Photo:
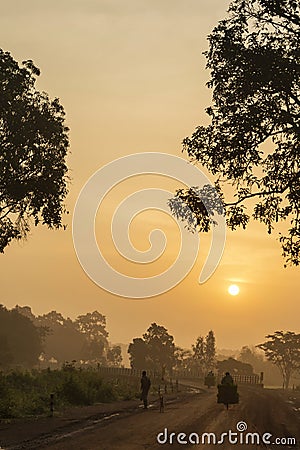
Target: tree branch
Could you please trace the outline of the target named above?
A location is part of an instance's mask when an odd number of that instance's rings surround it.
[[[296,103],[300,106],[300,101],[297,96],[296,96],[290,92],[289,93],[289,94],[291,97],[295,102]]]
[[[253,193],[245,196],[235,202],[227,203],[225,203],[225,207],[230,206],[235,206],[250,198],[252,198],[258,196],[262,196],[276,194],[282,194],[288,187],[288,186],[281,190],[267,191]]]

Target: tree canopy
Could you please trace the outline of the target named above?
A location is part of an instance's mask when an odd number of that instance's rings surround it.
[[[175,352],[175,369],[179,371],[182,370],[189,370],[192,365],[193,367],[193,355],[192,350],[179,347],[176,347]]]
[[[205,364],[206,370],[213,370],[216,364],[216,342],[214,333],[211,329],[206,337],[205,342]]]
[[[62,215],[65,210],[63,202],[67,194],[67,171],[66,158],[69,144],[68,135],[68,129],[65,125],[65,111],[56,97],[52,101],[47,93],[38,91],[35,86],[36,78],[40,75],[40,71],[31,60],[18,64],[9,53],[0,49],[0,253],[14,239],[20,239],[26,237],[32,225],[44,224],[51,228],[61,228],[62,224]]]
[[[19,313],[16,309],[8,310],[2,305],[0,305],[0,367],[6,367],[10,365],[17,366],[31,367],[38,362],[38,358],[42,350],[42,337],[39,328],[34,325],[30,319]]]
[[[165,327],[152,323],[145,334],[144,333],[143,338],[148,347],[149,351],[149,356],[152,362],[154,370],[166,369],[170,372],[174,366],[175,360],[175,350],[174,337],[168,333],[168,331]]]
[[[108,348],[108,333],[106,329],[106,317],[97,311],[78,316],[76,320],[76,326],[79,331],[86,337],[87,343],[85,348],[86,354],[89,359],[95,359],[102,360],[104,355],[105,350]]]
[[[142,370],[147,369],[151,369],[151,361],[149,361],[147,345],[143,339],[141,338],[134,338],[132,343],[129,344],[128,350],[130,362],[130,364],[132,368]]]
[[[161,373],[163,378],[166,369],[170,373],[175,364],[175,349],[174,338],[170,335],[165,327],[152,323],[151,325],[143,335],[143,338],[135,338],[128,348],[128,352],[130,356],[131,367],[138,369],[149,369]]]
[[[122,350],[120,345],[114,345],[108,349],[107,352],[106,357],[107,363],[109,366],[116,367],[120,367],[122,363],[123,358],[122,357]]]
[[[212,89],[212,105],[206,109],[211,122],[206,126],[199,126],[191,136],[184,139],[183,148],[193,162],[200,162],[215,178],[215,186],[223,200],[228,227],[233,230],[240,226],[246,228],[250,218],[246,203],[252,208],[252,217],[265,224],[269,233],[273,230],[275,223],[281,220],[287,222],[289,229],[279,235],[286,264],[295,265],[300,264],[300,239],[299,122],[300,29],[299,3],[295,0],[234,0],[230,6],[226,17],[220,21],[209,36],[209,50],[205,52],[211,76],[208,87]],[[176,216],[186,219],[184,205],[188,205],[194,214],[194,227],[201,231],[208,231],[212,221],[199,197],[204,193],[192,187],[186,190],[180,190],[170,202],[171,209]],[[228,185],[235,195],[228,194]]]
[[[285,332],[281,331],[276,331],[274,334],[265,336],[269,340],[256,346],[263,350],[267,359],[277,366],[280,370],[283,378],[283,387],[287,389],[288,388],[290,379],[293,372],[300,369],[300,335],[289,331]]]
[[[193,355],[193,360],[195,365],[199,368],[205,373],[209,371],[214,369],[216,365],[216,347],[214,331],[210,330],[204,339],[204,336],[199,336],[196,340],[195,344],[192,345]]]
[[[199,336],[196,340],[195,344],[192,345],[193,354],[193,358],[196,365],[204,369],[205,359],[205,342],[203,337],[201,336]]]
[[[76,360],[92,363],[98,363],[116,365],[120,364],[122,360],[121,349],[117,346],[109,349],[107,338],[108,334],[106,327],[106,317],[97,311],[78,316],[74,321],[69,318],[65,318],[62,314],[56,311],[52,311],[46,314],[39,316],[35,316],[32,312],[30,307],[26,306],[22,307],[17,305],[15,309],[18,313],[27,318],[37,327],[42,338],[43,363],[47,364],[55,361],[59,364]],[[4,357],[6,352],[5,342],[3,342],[3,346]]]
[[[85,336],[80,333],[77,329],[74,322],[68,318],[64,318],[60,312],[52,311],[39,317],[32,316],[33,323],[43,326],[47,330],[43,347],[43,356],[45,361],[49,361],[52,358],[59,363],[63,363],[67,361],[84,359],[85,354],[83,349],[86,345],[86,341]]]

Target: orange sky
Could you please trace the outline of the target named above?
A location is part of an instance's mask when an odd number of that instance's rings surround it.
[[[196,0],[71,0],[44,2],[33,0],[22,2],[4,0],[1,4],[0,29],[1,47],[11,52],[16,60],[32,59],[42,72],[38,85],[40,89],[59,97],[67,112],[67,122],[70,128],[71,154],[68,160],[72,179],[67,204],[71,214],[82,186],[95,171],[116,158],[138,152],[163,152],[181,156],[181,140],[192,132],[197,124],[208,122],[203,110],[209,103],[210,91],[204,86],[209,77],[202,52],[207,48],[206,36],[224,15],[228,2],[221,0],[202,1]],[[12,244],[0,258],[2,282],[0,302],[9,307],[19,304],[31,306],[36,315],[55,309],[70,317],[97,309],[107,316],[107,325],[111,341],[127,343],[134,337],[140,336],[153,321],[165,326],[173,334],[178,345],[189,347],[199,334],[214,330],[219,348],[234,348],[261,342],[265,335],[278,329],[299,331],[299,276],[296,268],[284,269],[279,243],[259,224],[251,224],[247,231],[228,232],[224,255],[218,269],[208,282],[199,286],[198,280],[209,243],[209,236],[201,238],[200,252],[194,269],[177,287],[158,297],[142,300],[123,299],[112,295],[99,288],[85,274],[76,259],[70,225],[66,232],[51,232],[41,227],[34,229],[28,242]],[[161,187],[176,188],[176,183],[147,176],[143,179],[132,179],[114,189],[97,218],[97,239],[104,243],[103,252],[115,267],[132,276],[150,275],[165,269],[174,258],[178,247],[178,232],[172,220],[160,212],[138,216],[132,227],[132,240],[140,250],[148,249],[148,232],[160,225],[169,237],[167,250],[161,259],[147,268],[125,263],[115,252],[110,236],[109,225],[113,208],[129,193],[141,187]],[[234,282],[240,286],[240,294],[232,298],[227,292],[228,285]]]

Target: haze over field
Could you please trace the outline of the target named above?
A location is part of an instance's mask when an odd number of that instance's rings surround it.
[[[41,227],[35,228],[27,242],[13,244],[0,256],[1,280],[1,303],[10,308],[17,304],[31,306],[35,314],[43,314],[51,310],[58,310],[65,316],[74,317],[96,309],[107,316],[107,325],[114,342],[130,342],[133,337],[141,335],[152,321],[162,324],[175,336],[177,344],[188,348],[199,334],[205,334],[212,328],[216,333],[218,347],[238,349],[243,345],[262,343],[265,335],[278,329],[299,331],[299,276],[296,268],[283,268],[280,245],[275,239],[278,229],[270,237],[263,225],[251,223],[246,231],[228,232],[224,255],[217,270],[207,283],[199,285],[198,280],[210,243],[210,236],[201,236],[200,252],[193,270],[177,287],[157,297],[143,300],[122,299],[99,288],[85,275],[77,260],[72,241],[71,218],[76,199],[85,182],[95,171],[116,158],[138,152],[164,152],[181,157],[181,140],[191,134],[197,125],[209,122],[203,110],[209,105],[211,92],[204,86],[209,77],[202,52],[207,49],[206,37],[219,19],[224,17],[229,2],[217,0],[201,2],[195,0],[139,1],[70,1],[46,3],[30,0],[25,3],[2,1],[0,28],[1,47],[10,52],[17,61],[32,59],[42,72],[38,82],[39,89],[59,98],[67,113],[67,123],[70,128],[71,154],[68,159],[71,181],[67,205],[71,214],[65,218],[69,226],[67,231],[52,232]],[[174,192],[180,185],[157,176],[145,176],[129,180],[113,189],[99,211],[97,221],[97,237],[104,254],[115,268],[130,275],[140,277],[162,272],[176,257],[178,249],[178,231],[173,220],[158,212],[143,213],[132,224],[132,240],[139,250],[145,250],[149,247],[148,234],[153,228],[162,227],[169,239],[165,256],[147,267],[125,262],[114,249],[109,227],[114,208],[129,194],[141,188],[164,187]],[[229,295],[229,285],[238,285],[239,295]]]

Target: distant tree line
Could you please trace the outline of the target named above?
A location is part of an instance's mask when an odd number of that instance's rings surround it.
[[[281,385],[284,389],[288,389],[291,383],[299,385],[300,375],[300,334],[289,331],[285,332],[281,331],[275,331],[274,333],[266,336],[267,340],[265,342],[254,347],[243,346],[236,360],[233,358],[229,358],[221,363],[224,369],[231,371],[239,371],[240,374],[242,369],[236,364],[240,362],[244,363],[243,370],[248,369],[248,375],[254,370],[257,373],[263,372],[265,384],[276,385]]]
[[[145,333],[141,338],[134,338],[128,349],[131,368],[141,370],[146,369],[161,375],[171,377],[176,373],[184,373],[187,375],[202,377],[203,379],[210,370],[222,373],[229,371],[233,373],[246,374],[253,374],[253,367],[248,361],[244,361],[239,358],[235,359],[232,357],[227,358],[217,357],[216,346],[216,341],[214,332],[211,329],[206,336],[199,335],[190,349],[183,348],[175,345],[174,341],[174,337],[170,335],[165,327],[152,323]]]
[[[118,367],[122,366],[122,356],[121,345],[109,345],[105,316],[97,311],[80,315],[74,320],[65,317],[60,313],[55,311],[39,316],[33,314],[30,307],[15,306],[11,311],[0,304],[0,369],[19,367],[29,368],[36,367],[61,366],[66,363]],[[189,350],[176,346],[174,338],[164,326],[152,323],[142,336],[134,338],[128,347],[129,360],[132,368],[140,370],[150,370],[164,377],[172,377],[174,372],[183,371],[203,377],[212,369],[222,373],[228,371],[239,374],[250,374],[264,372],[267,384],[282,384],[283,388],[288,388],[292,379],[296,380],[300,373],[300,333],[278,331],[266,336],[267,340],[253,348],[243,346],[238,356],[221,358],[216,352],[216,341],[214,333],[211,329],[206,336],[199,335]]]
[[[97,311],[78,316],[75,320],[63,317],[61,313],[55,311],[39,316],[33,314],[30,307],[15,306],[11,311],[1,305],[0,310],[0,368],[14,367],[19,366],[29,368],[39,364],[40,366],[52,364],[60,365],[68,361],[77,361],[82,363],[101,364],[119,367],[122,362],[121,348],[117,345],[110,346],[108,340],[108,333],[106,329],[106,317]]]
[[[288,388],[293,377],[295,381],[300,373],[300,333],[277,331],[272,335],[266,335],[267,341],[252,348],[244,346],[236,357],[223,358],[216,355],[216,342],[214,333],[211,329],[205,337],[199,336],[189,350],[175,346],[174,338],[165,327],[152,323],[145,333],[141,338],[134,338],[128,349],[131,367],[138,370],[146,369],[162,374],[162,378],[167,374],[172,377],[173,371],[184,371],[188,373],[196,373],[203,377],[211,370],[215,370],[221,374],[228,371],[234,374],[250,375],[256,373],[264,372],[266,383],[275,385],[282,384],[283,388]]]
[[[266,359],[276,366],[279,369],[282,376],[283,384],[283,389],[288,389],[290,382],[292,376],[300,372],[300,335],[289,331],[285,332],[281,331],[276,331],[275,333],[265,336],[268,340],[261,344],[257,345],[257,347],[264,351]]]

